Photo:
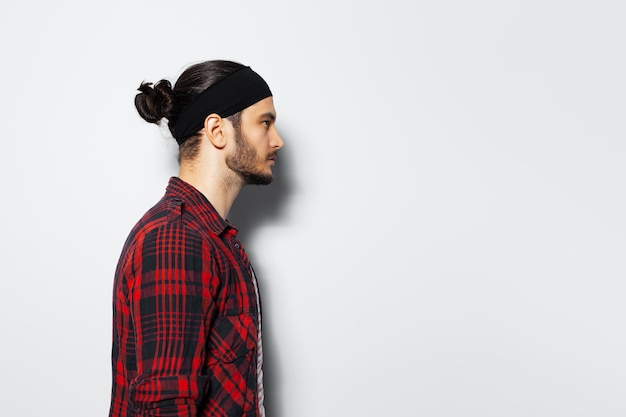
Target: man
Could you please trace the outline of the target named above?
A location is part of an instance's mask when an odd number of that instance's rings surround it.
[[[269,184],[272,180],[272,167],[283,142],[275,127],[276,114],[271,91],[263,79],[250,68],[231,61],[208,61],[190,67],[181,74],[173,88],[166,79],[154,84],[142,83],[135,101],[139,114],[150,123],[166,123],[180,146],[180,171],[178,177],[171,178],[162,199],[144,215],[131,232],[122,250],[114,282],[111,417],[150,416],[264,416],[260,301],[256,277],[234,227],[225,219],[236,197],[246,184]]]

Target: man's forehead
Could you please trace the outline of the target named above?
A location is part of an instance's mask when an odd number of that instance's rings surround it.
[[[243,113],[253,116],[258,116],[267,114],[271,114],[275,119],[276,113],[274,106],[273,99],[271,96],[261,100],[245,109]]]

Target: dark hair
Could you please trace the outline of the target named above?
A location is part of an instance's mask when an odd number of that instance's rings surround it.
[[[181,112],[200,94],[206,89],[235,71],[243,67],[240,63],[223,60],[212,60],[196,64],[190,66],[180,75],[173,88],[168,80],[163,79],[154,84],[143,81],[138,89],[140,93],[135,96],[135,105],[140,116],[149,123],[160,124],[165,117],[171,133]],[[197,155],[200,136],[196,134],[183,142],[179,148],[179,159],[192,159]],[[239,113],[227,118],[238,125]]]

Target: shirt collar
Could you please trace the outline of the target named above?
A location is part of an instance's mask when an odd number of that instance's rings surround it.
[[[217,235],[221,235],[225,231],[232,229],[236,235],[237,230],[226,220],[222,218],[206,197],[194,187],[188,183],[177,177],[171,177],[166,189],[166,198],[180,198],[185,205],[185,210],[189,212],[201,222],[206,225],[211,232]]]

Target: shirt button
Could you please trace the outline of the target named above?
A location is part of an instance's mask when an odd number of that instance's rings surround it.
[[[234,246],[235,248],[239,249],[240,248],[240,244],[239,243],[235,243]]]

